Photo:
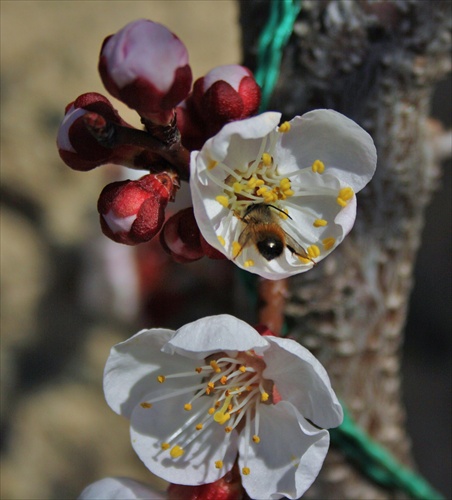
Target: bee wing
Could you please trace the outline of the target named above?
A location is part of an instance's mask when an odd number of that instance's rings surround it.
[[[314,260],[310,257],[305,249],[292,237],[286,232],[285,233],[286,245],[289,250],[294,254],[302,258],[306,259],[310,261],[315,265],[316,264]]]

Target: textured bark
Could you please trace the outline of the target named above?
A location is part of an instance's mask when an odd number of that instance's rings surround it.
[[[385,2],[328,0],[303,0],[302,8],[283,58],[280,78],[269,108],[282,111],[288,118],[315,108],[332,108],[354,119],[373,136],[378,153],[377,173],[372,181],[358,196],[358,216],[354,229],[341,246],[313,270],[290,280],[286,316],[290,334],[315,353],[328,370],[333,386],[356,420],[367,432],[405,464],[412,465],[409,440],[404,429],[404,413],[400,398],[400,347],[412,280],[412,272],[423,223],[424,211],[435,187],[439,173],[428,120],[431,94],[435,84],[450,68],[450,2],[402,0]],[[363,477],[346,461],[338,450],[332,449],[317,481],[306,494],[307,498],[371,499],[404,498],[400,493],[381,489]],[[255,70],[257,39],[268,17],[268,1],[242,0],[241,19],[245,64]]]

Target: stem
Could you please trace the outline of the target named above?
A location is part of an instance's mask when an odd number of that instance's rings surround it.
[[[259,323],[260,323],[266,326],[276,335],[280,335],[282,331],[284,322],[284,314],[288,290],[287,281],[286,279],[273,281],[272,280],[260,279],[259,284]]]
[[[89,112],[84,115],[84,122],[88,130],[101,145],[108,148],[114,148],[119,146],[128,145],[146,149],[152,153],[157,154],[172,165],[176,170],[182,180],[189,181],[189,174],[190,151],[183,147],[180,141],[180,135],[178,131],[166,135],[172,139],[167,143],[160,140],[146,131],[136,129],[120,125],[111,121],[107,120],[102,116],[94,112]],[[173,127],[177,128],[174,123]]]

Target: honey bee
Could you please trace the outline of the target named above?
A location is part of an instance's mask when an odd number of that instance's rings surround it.
[[[249,205],[240,221],[246,225],[239,237],[238,242],[241,248],[240,252],[245,248],[251,244],[255,245],[259,253],[268,261],[270,261],[281,256],[286,247],[294,254],[302,258],[315,263],[309,256],[304,248],[295,241],[281,226],[276,211],[278,211],[290,218],[284,211],[272,205],[262,203]]]

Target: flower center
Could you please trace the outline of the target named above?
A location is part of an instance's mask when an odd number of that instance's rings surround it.
[[[168,451],[170,456],[174,459],[181,457],[190,445],[197,439],[212,425],[222,425],[225,433],[230,433],[235,429],[240,433],[244,432],[246,443],[259,443],[259,408],[261,404],[273,404],[273,382],[263,378],[262,373],[266,366],[263,360],[257,356],[251,351],[238,353],[236,357],[225,356],[223,352],[208,358],[205,365],[197,367],[193,372],[177,373],[157,376],[158,381],[163,384],[167,379],[202,375],[201,383],[179,390],[173,391],[141,403],[141,408],[148,409],[159,401],[184,394],[192,396],[180,410],[192,413],[183,425],[160,443],[161,452]],[[214,467],[222,468],[227,445],[227,441],[218,451],[218,459],[214,461]],[[247,464],[247,451],[244,458],[246,467],[241,471],[245,474],[250,472]],[[204,404],[196,405],[197,409],[193,411],[193,403],[198,399]]]

